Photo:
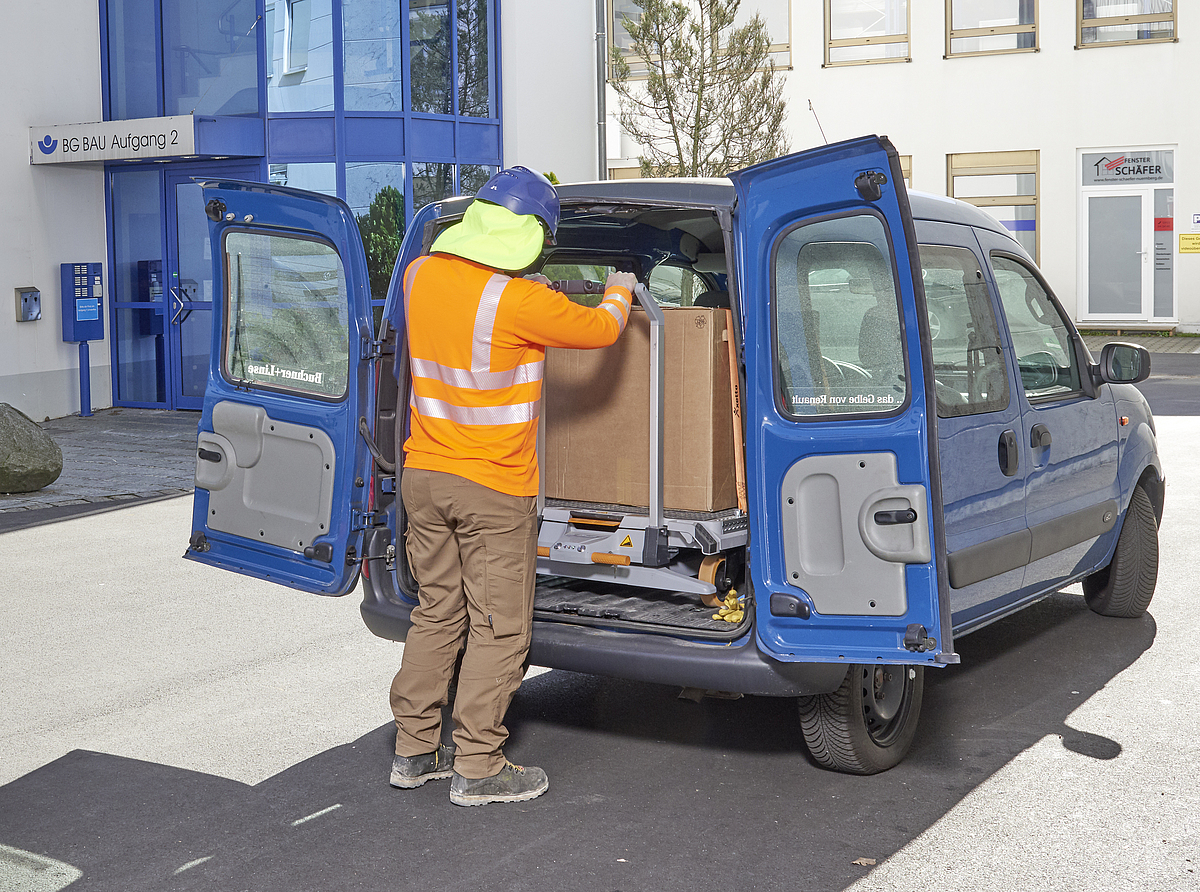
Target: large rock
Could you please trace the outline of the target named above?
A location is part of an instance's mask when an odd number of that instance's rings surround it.
[[[35,492],[54,482],[60,476],[63,466],[62,450],[48,435],[23,413],[6,403],[0,403],[0,493],[18,493]]]

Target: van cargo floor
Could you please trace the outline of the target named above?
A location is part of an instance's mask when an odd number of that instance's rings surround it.
[[[690,637],[721,639],[732,639],[739,636],[743,627],[752,620],[752,611],[748,610],[742,624],[733,624],[711,618],[718,611],[704,606],[696,594],[641,588],[613,583],[580,580],[571,578],[539,576],[535,592],[535,617],[542,620],[556,620],[591,625],[635,624],[641,626],[652,626],[663,632],[687,632]]]

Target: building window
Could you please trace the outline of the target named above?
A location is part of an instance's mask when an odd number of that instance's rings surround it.
[[[899,162],[902,176],[905,182],[906,188],[912,190],[912,155],[899,155]]]
[[[909,16],[907,0],[825,0],[825,66],[911,61],[909,50]]]
[[[450,0],[409,0],[409,40],[411,109],[416,112],[446,115],[453,114],[453,94],[451,60],[451,37]]]
[[[1175,1],[1171,0],[1077,0],[1077,48],[1122,45],[1152,42],[1177,41]]]
[[[314,162],[292,163],[272,163],[268,165],[268,180],[271,184],[287,186],[328,195],[333,197],[337,197],[337,175],[336,164],[332,162]]]
[[[307,69],[311,23],[311,0],[287,0],[287,25],[285,74],[297,73]]]
[[[399,2],[382,3],[377,0],[341,0],[343,43],[344,83],[344,106],[347,111],[373,111],[398,112],[402,110],[401,15]]]
[[[491,60],[489,33],[489,12],[486,0],[457,0],[457,15],[458,115],[466,117],[495,118],[495,104],[490,74]]]
[[[949,195],[981,208],[998,220],[1036,261],[1038,256],[1038,236],[1037,211],[1039,154],[1037,150],[1025,151],[982,153],[963,153],[948,156],[947,173],[947,191]]]
[[[260,113],[258,89],[259,65],[257,28],[259,17],[256,0],[189,0],[189,2],[161,3],[161,70],[163,93],[163,113],[169,115],[256,116]],[[153,10],[137,3],[138,12],[153,15]],[[147,49],[154,51],[153,41]],[[144,69],[138,76],[148,74]]]
[[[368,162],[346,164],[346,200],[355,216],[366,253],[369,274],[372,305],[382,307],[405,232],[405,167],[404,163]]]
[[[748,0],[740,6],[735,18],[734,27],[744,27],[756,13],[764,20],[771,42],[769,50],[771,59],[777,69],[791,69],[790,43],[791,25],[791,0]],[[616,48],[621,51],[630,67],[632,78],[646,77],[647,61],[633,53],[630,36],[625,25],[626,18],[636,23],[640,19],[641,9],[636,0],[608,0],[608,35],[610,48]]]
[[[265,30],[264,34],[265,50],[265,60],[266,76],[268,80],[275,76],[275,64],[274,41],[276,24],[275,9],[274,3],[268,3],[265,8]]]
[[[276,0],[272,7],[268,7],[266,43],[268,83],[267,90],[269,113],[287,112],[332,111],[334,107],[333,78],[334,77],[332,0]]]
[[[1037,51],[1037,0],[946,0],[946,57]]]

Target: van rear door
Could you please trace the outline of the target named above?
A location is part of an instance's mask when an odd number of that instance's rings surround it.
[[[738,195],[733,222],[744,336],[748,489],[757,634],[763,652],[783,661],[930,663],[954,661],[945,587],[945,557],[929,328],[911,215],[895,149],[885,138],[867,137],[767,162],[731,175]]]
[[[193,524],[186,558],[311,592],[338,595],[351,591],[358,576],[363,530],[369,523],[370,456],[358,429],[358,419],[373,416],[371,376],[374,352],[365,251],[351,210],[337,198],[245,181],[203,183],[214,257],[213,336],[209,374],[199,426]]]

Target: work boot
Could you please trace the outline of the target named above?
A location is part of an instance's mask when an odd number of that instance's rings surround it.
[[[543,769],[535,767],[521,767],[507,761],[500,772],[490,777],[479,779],[471,779],[454,772],[450,790],[450,802],[462,806],[480,805],[496,802],[514,802],[532,800],[548,790],[548,777]]]
[[[395,756],[390,777],[390,785],[400,788],[414,788],[423,785],[426,781],[451,777],[453,773],[454,746],[442,744],[433,752],[411,757]]]

